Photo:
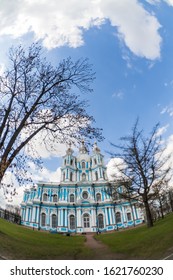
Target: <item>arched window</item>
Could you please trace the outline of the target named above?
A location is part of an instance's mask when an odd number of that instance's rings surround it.
[[[70,181],[73,181],[73,174],[74,173],[70,172]]]
[[[127,214],[127,220],[130,221],[132,220],[131,215],[131,213],[129,211]]]
[[[75,229],[75,216],[74,215],[70,215],[70,229],[73,230]]]
[[[120,212],[116,212],[116,223],[121,223],[121,213]]]
[[[46,215],[47,214],[43,213],[41,215],[41,225],[44,226],[46,225]]]
[[[57,217],[54,213],[52,216],[52,228],[56,228],[57,226]]]
[[[95,179],[97,182],[98,178],[98,172],[96,170],[95,175]]]
[[[85,169],[85,162],[82,162],[82,169]]]
[[[57,200],[57,195],[55,193],[53,196],[53,202],[57,202],[58,198]]]
[[[84,173],[82,173],[82,181],[85,181],[86,179],[86,174]]]
[[[64,165],[66,165],[66,158],[64,161]]]
[[[104,225],[103,214],[99,214],[98,217],[98,228],[104,228]]]
[[[83,216],[83,222],[84,228],[89,228],[90,226],[90,221],[89,214],[85,213]]]
[[[74,202],[74,194],[70,194],[70,202]]]
[[[96,200],[97,202],[101,201],[101,195],[102,194],[98,193],[96,195]]]
[[[70,164],[73,165],[73,159],[71,159]]]
[[[48,196],[45,192],[43,195],[43,201],[47,201],[48,200]]]
[[[94,163],[96,166],[97,162],[97,161],[94,157]]]

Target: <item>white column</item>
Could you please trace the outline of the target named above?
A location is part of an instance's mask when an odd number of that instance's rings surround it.
[[[123,220],[125,222],[127,222],[127,219],[125,215],[125,210],[123,205],[122,208]]]
[[[81,219],[81,209],[77,209],[77,227],[82,227],[82,223],[80,222],[82,222]]]
[[[110,220],[110,224],[112,225],[113,224],[112,217],[112,212],[110,206],[108,209]]]
[[[136,214],[135,208],[133,204],[132,209],[133,213],[131,214],[133,215],[132,218],[134,215],[134,219],[137,219]]]
[[[28,221],[28,207],[26,207],[25,217],[25,221]]]
[[[91,210],[91,226],[95,227],[96,225],[96,209],[94,208],[92,209]]]
[[[35,205],[32,209],[32,217],[31,221],[34,222],[35,222],[35,215],[36,209]]]
[[[58,226],[61,226],[61,209],[59,209],[58,212]]]
[[[105,209],[106,221],[106,226],[109,224],[108,219],[108,212],[106,207]]]
[[[39,220],[40,210],[39,206],[37,209],[37,214],[36,221],[38,224]]]
[[[67,209],[65,209],[65,227],[67,227]]]

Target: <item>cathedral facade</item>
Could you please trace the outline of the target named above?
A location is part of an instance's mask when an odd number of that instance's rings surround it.
[[[92,155],[89,154],[83,141],[78,154],[78,155],[74,157],[73,152],[70,144],[64,157],[61,169],[61,180],[59,183],[39,182],[36,186],[24,191],[24,196],[21,205],[21,222],[23,225],[38,229],[62,233],[76,233],[101,232],[113,230],[117,230],[119,228],[124,228],[142,223],[143,219],[142,213],[140,209],[137,205],[136,201],[128,201],[121,199],[113,200],[110,194],[110,188],[111,184],[108,180],[104,163],[104,158],[95,142]],[[119,192],[123,191],[123,186],[117,182],[117,187]]]

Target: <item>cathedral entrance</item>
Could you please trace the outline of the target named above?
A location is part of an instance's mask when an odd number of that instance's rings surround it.
[[[83,216],[83,224],[84,232],[89,232],[90,230],[90,218],[89,214],[85,213]]]

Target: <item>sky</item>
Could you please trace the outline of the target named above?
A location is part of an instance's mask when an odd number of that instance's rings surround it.
[[[95,125],[103,130],[104,141],[98,144],[105,156],[105,163],[109,165],[110,158],[106,151],[111,151],[110,142],[118,144],[120,137],[127,135],[138,117],[140,121],[140,126],[146,133],[150,132],[156,123],[160,122],[160,131],[170,153],[173,149],[173,0],[81,0],[50,0],[20,0],[12,1],[0,0],[0,72],[6,67],[8,49],[13,45],[21,44],[27,46],[38,39],[43,46],[46,57],[55,65],[62,59],[71,56],[74,60],[87,57],[96,73],[96,78],[93,84],[93,94],[83,97],[88,99],[90,104],[88,111],[95,119]],[[38,144],[37,148],[43,159],[43,171],[36,170],[34,165],[31,165],[34,180],[55,181],[59,180],[61,160],[61,156],[65,153],[66,145],[57,145],[55,152],[50,153],[43,147]],[[24,189],[19,189],[19,198],[15,201],[20,201]],[[7,173],[6,180],[10,180],[11,174]]]

